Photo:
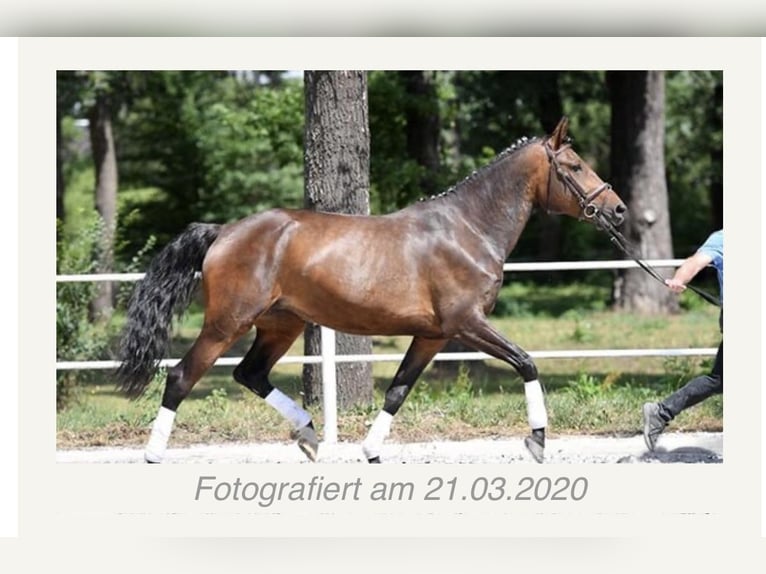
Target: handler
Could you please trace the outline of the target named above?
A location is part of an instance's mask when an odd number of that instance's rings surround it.
[[[652,402],[643,404],[643,434],[648,450],[654,450],[658,438],[669,422],[681,412],[715,394],[721,394],[723,390],[723,340],[720,341],[711,373],[694,378],[668,397],[657,403]],[[686,285],[705,267],[712,265],[717,271],[721,304],[721,312],[719,316],[719,328],[723,334],[723,229],[712,233],[698,250],[684,261],[672,278],[665,281],[666,285],[677,294],[686,290]]]

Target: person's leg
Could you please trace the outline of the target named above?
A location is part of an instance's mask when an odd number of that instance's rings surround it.
[[[667,423],[684,410],[693,406],[715,394],[721,394],[723,390],[723,365],[722,350],[723,342],[720,343],[712,371],[708,374],[696,377],[667,398],[660,402],[660,415]]]
[[[644,438],[649,450],[654,450],[658,438],[669,422],[675,418],[682,411],[693,406],[715,394],[721,394],[723,390],[723,342],[721,342],[716,355],[713,368],[709,374],[699,376],[691,380],[677,391],[658,403],[647,403],[643,406]]]

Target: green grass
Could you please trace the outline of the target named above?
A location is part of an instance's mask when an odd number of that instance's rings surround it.
[[[503,289],[500,301],[524,300],[526,307],[518,316],[493,318],[493,324],[510,339],[529,351],[549,349],[716,347],[720,339],[716,308],[696,306],[677,315],[648,317],[609,311],[597,303],[603,292],[588,286],[570,286],[560,294],[569,298],[569,311],[546,302],[555,299],[557,288],[532,288],[517,284]],[[712,357],[672,358],[638,358],[572,359],[537,359],[540,378],[546,390],[550,436],[569,433],[632,434],[640,431],[640,408],[644,401],[659,399],[685,383],[691,377],[710,368]],[[528,431],[522,381],[512,368],[496,360],[468,363],[457,374],[444,368],[444,363],[430,365],[396,417],[391,436],[396,440],[457,439],[484,436],[517,436]],[[202,379],[180,409],[171,444],[206,443],[216,441],[263,441],[288,440],[290,426],[265,403],[232,381],[230,367],[215,367]],[[59,447],[144,444],[161,399],[162,377],[157,378],[145,396],[133,402],[117,393],[106,372],[93,374],[80,387],[76,402],[57,416],[57,440]],[[339,413],[339,439],[361,441],[383,401],[383,394],[395,372],[397,363],[374,363],[375,404]],[[681,414],[672,424],[675,430],[720,430],[722,426],[722,397],[715,397]],[[175,329],[171,356],[180,357],[190,345],[201,326],[202,314],[196,306]],[[297,399],[301,389],[301,365],[277,365],[272,374],[272,383]],[[404,352],[410,340],[404,337],[375,337],[374,352]],[[239,342],[227,355],[242,356],[252,342],[252,335]],[[321,435],[322,423],[321,408],[310,408]],[[300,356],[303,348],[300,338],[288,353]],[[122,317],[116,316],[114,327],[118,327]]]

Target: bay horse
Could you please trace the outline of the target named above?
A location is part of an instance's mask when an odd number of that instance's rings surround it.
[[[503,265],[536,207],[551,213],[563,214],[612,229],[623,221],[627,208],[615,192],[577,155],[566,138],[568,120],[564,116],[549,137],[522,139],[498,155],[494,160],[446,192],[383,216],[361,216],[275,208],[226,224],[192,224],[157,254],[131,296],[119,351],[118,385],[131,396],[140,396],[156,373],[159,361],[166,354],[172,317],[189,305],[198,281],[194,272],[201,271],[205,312],[200,334],[180,362],[168,371],[160,407],[145,450],[145,462],[159,463],[163,458],[178,407],[201,377],[232,344],[255,327],[255,342],[232,373],[235,380],[264,399],[290,422],[299,447],[313,462],[318,453],[318,439],[309,413],[269,382],[270,370],[311,322],[344,332],[361,335],[412,336],[412,341],[385,395],[383,405],[361,446],[368,462],[379,463],[381,447],[390,430],[392,421],[427,364],[452,339],[510,364],[523,379],[530,432],[524,445],[537,462],[543,462],[547,413],[535,363],[524,350],[497,331],[487,320],[503,281]]]

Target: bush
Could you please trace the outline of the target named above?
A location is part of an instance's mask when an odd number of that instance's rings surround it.
[[[91,324],[89,317],[89,305],[96,292],[96,284],[87,282],[57,283],[57,328],[56,332],[57,352],[57,360],[93,360],[107,355],[108,327]],[[59,230],[59,240],[57,246],[57,274],[80,274],[94,272],[97,259],[96,255],[103,231],[100,219],[93,219],[78,232],[71,237],[65,236],[61,231],[61,223],[57,222]],[[79,387],[89,374],[84,371],[59,371],[57,375],[57,411],[66,408],[75,398]]]

